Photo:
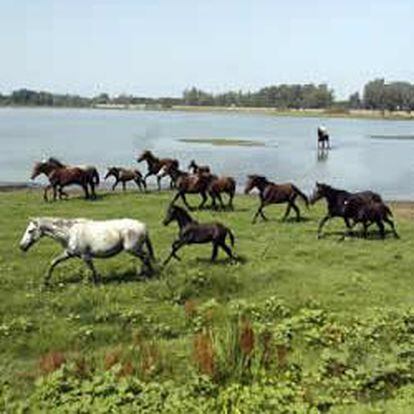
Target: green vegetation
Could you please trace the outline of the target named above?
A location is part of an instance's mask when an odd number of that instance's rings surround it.
[[[210,144],[216,146],[244,146],[248,147],[265,146],[265,142],[259,141],[246,139],[226,138],[183,138],[178,141],[189,143],[193,143]]]
[[[61,247],[49,240],[42,240],[25,254],[19,251],[18,243],[30,216],[48,215],[70,217],[80,216],[101,219],[129,216],[147,221],[158,259],[165,258],[177,231],[174,226],[162,227],[161,221],[172,194],[167,192],[143,194],[134,192],[106,194],[93,203],[73,196],[69,201],[43,203],[40,191],[18,191],[0,194],[0,276],[0,412],[126,412],[169,413],[210,412],[244,413],[261,412],[281,413],[330,412],[337,413],[410,412],[414,403],[414,293],[412,279],[414,264],[414,224],[407,217],[412,215],[411,206],[393,207],[401,240],[354,239],[338,242],[339,235],[332,233],[320,241],[316,241],[315,228],[324,208],[322,204],[303,212],[307,219],[301,222],[280,222],[285,206],[268,207],[270,222],[250,224],[258,200],[254,197],[236,196],[236,212],[201,211],[193,213],[201,220],[219,220],[229,225],[236,233],[236,251],[243,260],[234,265],[223,258],[216,265],[209,262],[210,246],[184,247],[181,262],[174,261],[153,280],[143,281],[134,275],[140,264],[126,254],[95,262],[104,279],[102,284],[94,287],[88,280],[89,273],[80,261],[67,262],[56,269],[51,290],[41,291],[42,278],[51,258],[60,252]],[[343,228],[339,220],[327,225],[327,231],[335,232]]]

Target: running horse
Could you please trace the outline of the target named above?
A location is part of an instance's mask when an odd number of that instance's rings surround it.
[[[289,215],[291,208],[295,209],[297,220],[298,222],[300,219],[300,211],[298,207],[295,203],[295,201],[298,196],[302,198],[307,207],[308,205],[308,197],[302,192],[292,183],[276,184],[267,180],[266,177],[259,175],[249,175],[248,178],[245,189],[245,195],[255,188],[259,189],[260,204],[258,209],[253,218],[253,223],[255,223],[259,214],[265,221],[268,218],[264,215],[263,210],[267,205],[274,204],[287,203],[288,205],[285,213],[282,219],[284,221]]]
[[[333,218],[338,217],[343,219],[349,231],[352,227],[351,220],[360,221],[364,221],[358,218],[358,212],[351,209],[355,205],[355,201],[348,205],[350,200],[357,198],[362,203],[368,203],[373,202],[378,203],[382,203],[383,201],[380,195],[371,191],[365,191],[353,193],[340,189],[334,188],[326,184],[317,182],[313,193],[310,199],[310,203],[313,204],[319,200],[324,198],[327,202],[327,213],[321,220],[318,227],[317,234],[318,238],[322,238],[322,230],[327,221]]]
[[[92,165],[68,165],[63,163],[55,157],[50,157],[47,161],[57,167],[78,168],[82,170],[86,173],[87,179],[87,183],[90,188],[91,197],[95,199],[96,197],[95,187],[99,185],[100,181],[100,177],[96,167]],[[66,196],[68,195],[63,192]]]
[[[138,163],[145,161],[147,162],[148,172],[143,178],[145,183],[148,177],[152,175],[156,175],[157,180],[158,190],[161,190],[161,179],[169,174],[167,172],[171,165],[174,165],[177,169],[179,166],[179,160],[170,158],[165,158],[161,159],[156,157],[150,150],[145,150],[137,159]],[[170,175],[171,180],[170,183],[170,188],[172,188],[176,185],[173,179]]]
[[[208,174],[212,172],[211,171],[210,167],[207,165],[199,165],[194,161],[196,160],[191,160],[191,161],[188,167],[191,173],[192,172],[193,174],[206,173]]]
[[[325,126],[319,126],[317,130],[318,139],[317,144],[318,142],[318,149],[322,149],[322,150],[326,149],[330,149],[330,141],[328,132]]]
[[[144,180],[140,171],[136,169],[128,169],[120,167],[109,167],[106,175],[105,180],[112,176],[116,179],[112,187],[113,192],[120,181],[122,184],[123,191],[127,190],[126,189],[126,183],[130,181],[134,181],[138,187],[141,192],[143,187],[146,191],[146,184]]]
[[[82,187],[85,195],[85,199],[89,199],[90,197],[88,189],[88,185],[90,182],[90,174],[78,167],[61,167],[48,161],[44,162],[35,162],[31,176],[32,180],[42,174],[46,175],[49,181],[49,185],[45,187],[44,193],[43,197],[45,201],[49,201],[47,195],[49,190],[53,188],[53,200],[55,201],[59,193],[59,200],[64,196],[68,197],[68,194],[62,190],[63,188],[69,185],[78,185]]]

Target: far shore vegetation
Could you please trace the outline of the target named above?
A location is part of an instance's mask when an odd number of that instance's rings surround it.
[[[387,82],[383,79],[376,79],[364,84],[363,93],[356,92],[350,95],[348,99],[342,101],[336,100],[334,90],[325,84],[289,84],[273,85],[262,88],[257,91],[231,91],[215,94],[193,87],[185,90],[181,97],[163,97],[157,98],[141,97],[124,94],[112,96],[106,93],[102,93],[94,97],[86,97],[68,94],[56,94],[48,92],[25,89],[21,89],[14,91],[8,95],[0,94],[0,106],[47,107],[66,107],[108,109],[135,109],[198,111],[232,111],[246,113],[258,113],[267,115],[286,116],[342,117],[384,119],[414,119],[414,84],[405,81]]]

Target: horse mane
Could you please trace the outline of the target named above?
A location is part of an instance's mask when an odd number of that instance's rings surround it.
[[[181,215],[183,215],[191,222],[196,222],[198,221],[194,220],[187,210],[181,207],[174,204],[171,204],[169,207],[169,209],[172,209],[176,211]]]
[[[58,167],[66,167],[66,165],[61,162],[61,161],[54,157],[49,157],[47,161],[47,163],[51,163],[57,166]]]

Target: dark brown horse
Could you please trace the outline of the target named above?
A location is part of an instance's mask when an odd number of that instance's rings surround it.
[[[191,173],[196,174],[201,173],[205,173],[209,174],[211,171],[209,166],[207,165],[205,165],[201,166],[196,163],[195,160],[191,160],[191,161],[188,167]]]
[[[384,222],[390,226],[395,238],[400,238],[395,228],[394,222],[392,221],[391,217],[393,217],[391,210],[384,202],[380,201],[367,200],[359,195],[353,195],[348,198],[345,201],[344,213],[346,217],[353,219],[354,223],[351,227],[358,223],[362,223],[363,227],[363,237],[367,239],[367,232],[370,225],[375,223],[378,226],[381,238],[385,239],[385,231]],[[348,234],[350,233],[350,229],[348,229]]]
[[[145,182],[148,177],[152,175],[156,175],[157,179],[158,190],[161,190],[161,179],[169,174],[165,173],[173,163],[178,170],[179,164],[179,160],[175,159],[168,158],[160,159],[154,156],[152,152],[146,149],[137,159],[138,163],[145,161],[147,162],[148,172],[143,178]],[[171,176],[170,189],[174,187],[175,183]]]
[[[221,194],[224,193],[228,194],[229,197],[228,206],[233,211],[233,200],[236,190],[236,181],[231,177],[219,177],[212,175],[210,183],[208,187],[208,193],[212,200],[212,208],[217,208],[216,200],[217,198],[222,209],[226,209],[225,208]]]
[[[141,192],[144,187],[144,191],[146,188],[146,184],[140,171],[136,169],[127,169],[120,167],[109,167],[106,175],[105,180],[112,176],[115,178],[115,182],[112,186],[113,192],[118,184],[118,183],[122,182],[123,191],[127,190],[126,189],[126,183],[130,181],[134,181],[138,187]]]
[[[211,260],[216,261],[219,246],[228,255],[230,259],[236,259],[232,252],[231,248],[225,242],[227,236],[229,236],[232,248],[234,245],[234,236],[230,229],[222,224],[217,222],[211,223],[199,223],[191,217],[189,213],[182,208],[171,204],[168,209],[163,224],[167,225],[173,221],[177,221],[179,228],[179,238],[173,242],[171,253],[164,262],[165,266],[173,257],[180,261],[177,251],[185,245],[196,244],[212,243],[213,245]]]
[[[88,188],[89,174],[77,167],[58,167],[54,164],[47,162],[36,162],[32,172],[31,179],[35,179],[39,174],[45,174],[49,180],[49,184],[44,191],[44,200],[48,201],[47,193],[49,189],[53,189],[53,199],[55,201],[59,192],[59,199],[62,199],[62,196],[69,196],[63,190],[64,187],[75,184],[81,186],[84,191],[86,199],[90,198]]]
[[[364,202],[368,202],[372,201],[377,202],[382,202],[382,199],[380,195],[371,191],[366,191],[355,193],[351,193],[347,191],[339,189],[336,189],[324,183],[316,183],[315,189],[310,199],[310,203],[313,204],[322,198],[326,198],[328,212],[321,220],[318,227],[318,238],[321,238],[322,234],[322,230],[327,221],[335,217],[342,217],[348,229],[352,228],[350,220],[353,219],[350,208],[346,211],[345,206],[346,206],[346,202],[350,197],[355,196]]]
[[[74,167],[78,168],[82,170],[86,173],[87,180],[87,184],[89,185],[92,198],[96,198],[95,187],[99,185],[100,181],[100,177],[96,167],[91,165],[68,165],[63,163],[55,157],[51,157],[46,161],[57,167]]]
[[[300,219],[300,211],[298,207],[295,203],[297,196],[301,197],[308,207],[308,199],[306,195],[298,189],[295,185],[290,183],[280,184],[276,184],[267,180],[266,177],[259,175],[249,175],[248,178],[245,189],[245,194],[248,194],[253,188],[257,188],[259,190],[260,204],[258,209],[253,218],[253,223],[255,223],[259,214],[265,221],[267,219],[263,212],[263,208],[271,204],[288,203],[287,208],[282,220],[285,220],[289,214],[292,207],[295,210],[298,222]]]
[[[190,174],[186,173],[179,176],[176,182],[177,192],[173,199],[171,203],[172,204],[180,197],[188,209],[191,210],[192,208],[188,203],[186,198],[186,194],[200,194],[202,200],[198,208],[200,209],[203,208],[208,199],[207,195],[212,176],[208,174]]]

